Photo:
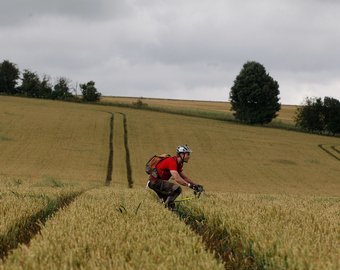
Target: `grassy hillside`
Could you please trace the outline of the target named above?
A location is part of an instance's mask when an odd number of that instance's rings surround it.
[[[92,181],[99,183],[105,180],[108,154],[109,122],[110,114],[80,105],[75,104],[41,100],[8,97],[0,96],[0,161],[1,167],[0,178],[9,178],[25,180],[31,179],[44,181],[52,178],[63,181],[79,181],[83,182]]]
[[[144,186],[146,177],[144,170],[144,165],[148,158],[155,153],[169,153],[173,154],[177,145],[183,143],[190,145],[194,151],[190,161],[184,166],[189,175],[212,191],[222,191],[258,193],[312,194],[319,195],[339,195],[339,184],[340,174],[339,161],[321,149],[318,145],[340,145],[340,138],[313,135],[275,129],[247,126],[238,124],[170,114],[122,108],[113,108],[109,111],[125,113],[127,118],[133,178],[135,186]]]
[[[227,115],[232,115],[231,108],[231,104],[228,102],[206,101],[183,100],[165,99],[149,98],[127,97],[110,97],[106,96],[101,98],[101,102],[113,102],[127,104],[133,104],[139,99],[150,106],[159,107],[164,107],[174,109],[178,109],[197,110],[211,112],[225,113]],[[282,105],[277,117],[273,122],[281,122],[289,124],[294,124],[294,118],[297,106],[293,105]]]
[[[339,269],[340,265],[337,247],[340,201],[340,139],[277,129],[248,126],[235,123],[130,108],[79,104],[0,96],[0,269],[38,269],[42,266],[52,269],[72,268],[77,269],[174,269],[181,265],[185,269],[221,269],[222,265],[228,269]],[[189,162],[184,169],[193,180],[204,185],[206,192],[200,199],[178,203],[177,213],[171,213],[158,203],[151,191],[144,189],[147,179],[143,166],[154,153],[174,153],[177,145],[187,143],[194,151]],[[210,106],[225,106],[207,102],[203,107],[208,111]],[[184,188],[184,196],[191,196],[191,190]]]
[[[112,112],[114,117],[113,136],[114,147],[113,156],[113,182],[127,184],[126,152],[124,138],[123,113],[126,119],[127,136],[134,186],[144,186],[147,177],[144,171],[144,164],[152,154],[165,152],[173,154],[177,145],[187,142],[194,150],[190,162],[184,167],[193,179],[205,185],[207,189],[212,191],[331,195],[339,195],[339,183],[340,173],[338,156],[339,138],[305,134],[275,129],[248,126],[231,123],[170,114],[125,108],[87,105],[9,97],[0,97],[0,140],[1,150],[0,154],[1,168],[0,175],[2,179],[31,179],[50,182],[54,179],[64,181],[92,181],[102,183],[106,177],[109,152],[109,122]]]

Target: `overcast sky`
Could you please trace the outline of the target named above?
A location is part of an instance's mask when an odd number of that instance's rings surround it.
[[[223,0],[166,0],[13,0],[0,0],[0,62],[6,59],[16,64],[21,71],[28,69],[41,75],[46,74],[54,79],[61,76],[69,78],[75,84],[94,80],[97,88],[103,95],[149,97],[226,101],[234,80],[246,61],[256,61],[264,65],[267,71],[280,85],[281,104],[301,104],[305,96],[329,96],[340,99],[340,1],[336,0]]]

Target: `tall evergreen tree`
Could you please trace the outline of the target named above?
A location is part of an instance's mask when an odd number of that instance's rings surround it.
[[[280,110],[281,106],[279,102],[279,85],[266,71],[262,64],[252,61],[244,64],[239,74],[236,78],[230,92],[230,99],[235,118],[242,122],[250,124],[265,124],[270,122],[277,116],[277,112]]]

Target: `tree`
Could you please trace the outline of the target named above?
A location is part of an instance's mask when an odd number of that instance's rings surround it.
[[[9,94],[16,94],[17,92],[16,87],[17,81],[19,78],[19,70],[16,66],[16,65],[12,63],[7,60],[4,60],[0,65],[0,92],[3,92]]]
[[[80,84],[80,88],[82,89],[82,98],[85,102],[86,101],[92,102],[97,101],[100,99],[101,93],[97,92],[97,90],[95,86],[95,82],[93,81],[89,81],[88,83],[84,84]]]
[[[35,73],[28,70],[25,70],[22,77],[22,84],[19,88],[20,93],[29,97],[40,98],[50,98],[51,96],[52,90],[52,86],[50,82],[49,78],[46,74],[43,78],[41,82],[39,76]]]
[[[230,99],[235,118],[240,121],[249,124],[264,124],[269,123],[277,116],[277,112],[280,110],[281,106],[279,102],[279,85],[266,71],[262,64],[252,61],[244,64],[239,74],[236,78],[230,92]]]
[[[19,88],[20,93],[29,97],[34,97],[38,98],[40,96],[39,95],[41,84],[39,77],[37,74],[26,69],[23,73],[22,76],[22,83],[20,87]]]
[[[65,100],[73,97],[73,96],[70,92],[70,80],[66,79],[68,78],[61,77],[57,79],[57,83],[54,86],[54,90],[51,95],[52,99],[58,99]]]
[[[340,101],[334,98],[329,97],[325,97],[323,102],[324,108],[324,114],[325,128],[326,130],[334,135],[338,133],[340,133]]]
[[[50,81],[50,77],[46,75],[44,75],[42,80],[41,82],[40,93],[40,97],[43,98],[51,98],[52,96],[53,87]]]
[[[304,102],[302,106],[298,108],[296,113],[295,120],[297,126],[301,127],[301,128],[311,132],[317,132],[321,133],[324,130],[325,126],[325,122],[324,105],[321,98],[314,98],[316,97],[311,98],[307,97]]]

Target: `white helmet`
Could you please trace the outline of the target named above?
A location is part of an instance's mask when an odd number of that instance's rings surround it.
[[[192,151],[188,145],[181,145],[177,147],[176,152],[177,154],[184,153],[192,153]]]

